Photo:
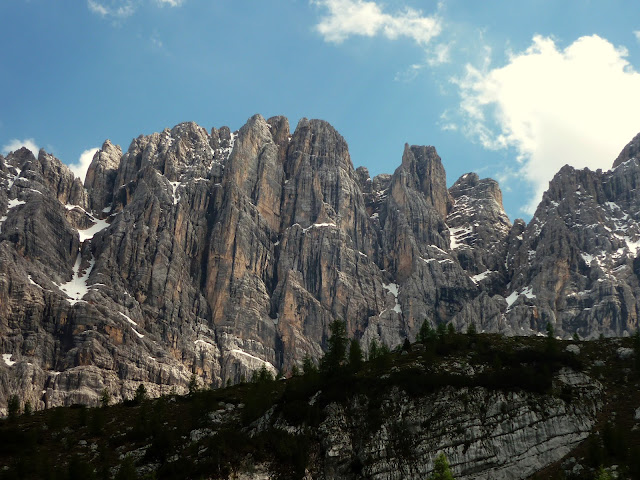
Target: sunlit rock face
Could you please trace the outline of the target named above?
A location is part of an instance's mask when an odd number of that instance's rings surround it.
[[[15,392],[39,408],[75,403],[95,403],[105,387],[116,400],[129,396],[143,382],[151,395],[185,390],[193,374],[201,384],[217,386],[247,378],[259,367],[287,372],[307,355],[316,358],[322,355],[333,320],[345,320],[349,334],[366,346],[373,338],[390,346],[415,337],[422,323],[451,323],[460,330],[473,322],[477,329],[514,335],[538,333],[550,322],[559,336],[625,335],[637,328],[640,264],[635,252],[640,243],[640,162],[636,136],[607,173],[563,167],[551,183],[531,223],[508,221],[497,182],[468,173],[448,188],[444,166],[434,147],[405,145],[396,172],[370,177],[366,168],[354,169],[345,139],[326,121],[302,119],[292,133],[287,118],[254,116],[236,132],[224,127],[208,130],[192,122],[134,139],[126,152],[107,140],[93,158],[83,185],[57,158],[41,150],[37,158],[25,148],[0,158],[0,365],[0,409]]]

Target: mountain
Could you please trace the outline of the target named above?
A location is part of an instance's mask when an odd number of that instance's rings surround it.
[[[550,323],[559,337],[626,336],[638,328],[640,213],[638,136],[628,145],[608,173],[564,167],[557,173],[530,223],[508,221],[497,182],[466,173],[448,190],[444,166],[434,147],[405,145],[400,165],[393,174],[370,177],[365,167],[354,169],[344,138],[326,121],[302,119],[292,134],[287,118],[254,116],[236,133],[225,127],[208,131],[192,122],[133,140],[126,153],[107,140],[91,162],[83,185],[60,160],[41,150],[37,158],[25,148],[0,157],[0,352],[0,406],[15,392],[37,409],[77,403],[95,404],[105,388],[117,399],[131,398],[141,382],[154,397],[172,390],[185,391],[193,375],[201,385],[217,387],[242,380],[264,364],[269,370],[288,372],[307,355],[317,359],[325,348],[332,320],[345,320],[349,334],[366,346],[374,339],[392,346],[414,338],[423,322],[452,324],[460,331],[473,322],[479,331],[519,335],[539,334]]]

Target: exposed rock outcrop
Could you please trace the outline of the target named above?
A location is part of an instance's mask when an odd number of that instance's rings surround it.
[[[292,134],[286,118],[253,116],[237,133],[225,127],[209,131],[191,122],[135,139],[126,152],[106,141],[91,163],[83,186],[59,160],[43,151],[36,158],[25,148],[0,158],[0,346],[7,361],[0,363],[0,406],[12,392],[23,392],[37,408],[76,402],[95,403],[102,388],[109,388],[117,399],[129,395],[141,381],[153,395],[175,386],[185,389],[192,374],[203,384],[217,386],[249,377],[259,364],[287,372],[308,354],[317,359],[325,348],[331,321],[346,320],[349,334],[367,345],[374,339],[392,346],[415,336],[424,321],[434,325],[451,321],[459,330],[474,322],[479,330],[531,335],[544,330],[548,321],[560,336],[626,335],[638,328],[640,217],[640,167],[635,138],[608,173],[564,168],[556,175],[529,225],[517,219],[512,226],[504,212],[498,183],[467,173],[448,190],[443,164],[434,147],[405,146],[401,164],[392,175],[370,176],[365,168],[354,169],[344,138],[325,121],[302,119]]]

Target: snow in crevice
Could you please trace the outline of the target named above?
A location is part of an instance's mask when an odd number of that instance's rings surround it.
[[[593,261],[595,257],[593,255],[585,253],[581,253],[581,255],[583,259],[587,265],[590,265],[592,261]]]
[[[15,199],[11,199],[13,200],[9,200],[8,205],[8,209],[11,209],[21,205],[23,205],[27,202],[21,200]]]
[[[97,233],[107,228],[110,224],[105,220],[101,220],[96,218],[92,215],[84,210],[85,209],[78,205],[69,204],[64,205],[67,210],[71,210],[78,209],[87,215],[93,223],[93,225],[85,229],[78,229],[79,239],[81,243],[87,240],[91,240]],[[110,210],[110,206],[102,211],[107,214]]]
[[[18,174],[14,175],[9,172],[9,175],[8,184],[5,191],[9,192],[13,186],[16,180],[19,178],[22,171],[20,168],[14,167]]]
[[[14,208],[25,204],[25,201],[17,200],[18,199],[13,199],[8,201],[8,208],[7,215],[8,213],[8,211]],[[0,234],[1,232],[1,226],[4,221],[8,218],[8,215],[0,217]]]
[[[89,266],[84,273],[81,270],[81,263],[82,259],[80,254],[78,254],[74,268],[73,278],[68,282],[59,285],[59,287],[68,297],[66,300],[72,305],[82,301],[83,296],[88,293],[89,287],[87,281],[95,263],[95,259],[92,259]]]
[[[180,195],[176,193],[178,189],[181,184],[181,182],[170,182],[172,188],[173,204],[176,205],[180,200]]]
[[[105,220],[96,219],[92,217],[92,219],[95,223],[90,227],[86,229],[82,230],[78,230],[80,242],[83,242],[87,240],[91,240],[96,234],[110,226],[109,223]]]
[[[466,245],[462,242],[469,238],[473,232],[473,226],[468,226],[464,227],[449,227],[450,237],[450,247],[452,251],[460,247]]]
[[[135,328],[131,327],[131,328],[135,335],[139,338],[144,338],[144,335],[138,332]]]
[[[489,270],[487,270],[479,274],[472,276],[471,279],[476,283],[477,283],[485,279],[492,274],[497,272]]]
[[[12,354],[8,353],[10,354],[2,354],[2,357],[5,364],[10,367],[14,365],[16,362],[11,360]]]
[[[205,348],[210,349],[212,348],[217,350],[217,348],[215,344],[211,341],[203,339],[198,339],[194,341],[195,346],[200,346]]]
[[[303,233],[305,233],[311,229],[315,228],[330,227],[336,227],[336,224],[334,223],[316,223],[307,228],[303,228]]]
[[[125,318],[128,322],[135,326],[139,325],[128,316],[125,314],[121,312],[118,313]]]
[[[125,320],[131,324],[131,328],[132,330],[138,338],[144,338],[144,335],[138,332],[134,327],[134,326],[138,327],[138,324],[125,314],[121,312],[118,313],[125,319]]]
[[[532,287],[528,286],[520,291],[521,292],[515,291],[513,292],[507,297],[505,299],[508,305],[508,310],[513,305],[520,295],[524,295],[527,299],[535,299],[537,295],[533,294]]]
[[[398,301],[399,288],[398,284],[394,283],[387,284],[382,284],[383,288],[388,291],[393,295],[395,300],[395,304],[392,310],[399,314],[402,314],[402,310],[401,306]],[[384,310],[378,315],[382,315],[386,310]]]
[[[238,133],[233,131],[230,135],[230,137],[229,146],[225,148],[222,148],[218,150],[222,154],[225,161],[227,161],[230,157],[235,145],[236,141],[238,137]]]

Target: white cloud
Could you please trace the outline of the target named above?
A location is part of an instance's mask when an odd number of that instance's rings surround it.
[[[429,55],[427,59],[427,63],[431,66],[435,66],[451,62],[450,54],[451,46],[450,44],[441,43],[437,45]]]
[[[87,0],[87,4],[90,11],[101,16],[101,17],[119,19],[124,19],[133,15],[140,4],[143,0]],[[183,4],[185,0],[153,0],[153,3],[161,7],[166,6],[177,7]]]
[[[74,174],[76,176],[80,178],[83,183],[84,181],[87,170],[96,152],[100,150],[97,148],[93,148],[83,151],[79,158],[78,162],[73,164],[69,164],[69,167]]]
[[[2,151],[5,155],[11,152],[18,150],[24,146],[32,152],[36,158],[37,157],[40,149],[33,138],[28,138],[23,140],[15,139],[10,140],[8,143],[2,146]]]
[[[395,81],[404,82],[410,82],[414,80],[418,75],[420,71],[424,68],[424,64],[411,64],[405,71],[397,73],[394,78]]]
[[[316,28],[327,42],[340,43],[352,36],[361,36],[372,37],[381,35],[393,41],[402,36],[410,38],[420,45],[426,45],[441,32],[441,23],[437,16],[423,16],[421,11],[407,8],[402,12],[393,15],[383,12],[382,8],[374,1],[356,0],[312,0],[312,2],[328,9],[328,14],[322,18]]]
[[[640,129],[640,119],[637,114],[640,109],[640,76],[626,59],[628,54],[625,48],[617,48],[605,39],[594,35],[580,38],[563,50],[559,49],[552,39],[535,35],[531,46],[523,52],[510,55],[508,63],[500,68],[490,68],[488,63],[479,69],[467,65],[466,76],[453,81],[460,87],[461,110],[465,120],[465,131],[490,149],[515,148],[518,154],[517,172],[519,176],[531,184],[536,194],[522,210],[531,215],[551,179],[563,164],[569,164],[577,168],[608,169],[620,151]]]
[[[640,30],[636,30],[638,31],[634,31],[634,34],[639,42],[640,42]]]
[[[158,4],[162,6],[167,5],[172,7],[176,7],[181,5],[182,4],[184,0],[156,0]]]
[[[136,9],[134,3],[130,0],[110,0],[107,5],[104,0],[102,2],[102,3],[95,0],[87,0],[87,4],[90,11],[104,17],[110,17],[123,19],[133,15]]]

